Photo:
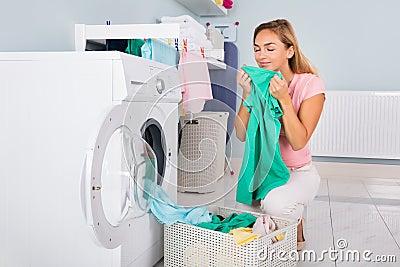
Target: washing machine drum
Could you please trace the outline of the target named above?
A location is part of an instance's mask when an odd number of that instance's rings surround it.
[[[116,106],[108,113],[99,130],[96,140],[87,152],[86,158],[82,174],[81,192],[82,206],[87,223],[92,229],[95,239],[102,246],[108,248],[115,248],[122,244],[127,232],[133,229],[135,219],[144,215],[148,212],[154,195],[157,182],[157,162],[156,155],[148,143],[139,135],[132,131],[133,125],[129,125],[129,117],[126,113],[126,106]]]

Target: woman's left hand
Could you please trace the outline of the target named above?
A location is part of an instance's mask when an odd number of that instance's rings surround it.
[[[288,91],[288,83],[283,79],[279,78],[279,76],[275,74],[273,78],[270,81],[269,92],[270,90],[271,95],[277,99],[279,101],[283,100],[288,97],[290,98]]]

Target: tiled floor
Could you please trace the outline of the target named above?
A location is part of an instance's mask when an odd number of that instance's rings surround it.
[[[316,258],[324,255],[324,260],[299,260],[296,266],[400,266],[400,166],[389,165],[314,162],[321,176],[321,182],[318,194],[312,203],[307,208],[305,213],[306,227],[305,236],[307,241],[305,250],[315,252]],[[189,193],[178,193],[178,203],[185,206],[213,204],[235,207],[235,186],[240,166],[240,161],[233,159],[232,166],[236,175],[226,174],[219,182],[215,192],[205,194]],[[396,263],[369,261],[363,260],[363,252],[365,257],[373,260],[380,256],[388,258],[392,255],[396,257]],[[354,257],[360,253],[360,261]],[[347,246],[343,249],[339,249],[343,244]],[[156,266],[163,266],[162,261]],[[340,257],[335,261],[335,256]],[[324,249],[328,251],[323,254]]]

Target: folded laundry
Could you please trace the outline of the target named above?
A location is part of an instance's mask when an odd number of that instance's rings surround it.
[[[181,15],[183,16],[179,16],[173,17],[165,16],[161,17],[161,22],[164,23],[178,23],[180,26],[180,28],[193,28],[205,34],[206,30],[206,28],[189,15]]]
[[[207,35],[204,33],[193,28],[183,28],[181,29],[179,34],[180,38],[184,38],[189,37],[195,38],[201,40],[207,40]]]

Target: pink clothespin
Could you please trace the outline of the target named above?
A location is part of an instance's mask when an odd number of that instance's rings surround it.
[[[203,58],[205,58],[205,54],[204,47],[200,47],[200,51]]]
[[[187,39],[183,39],[184,49],[186,53],[187,51]]]

